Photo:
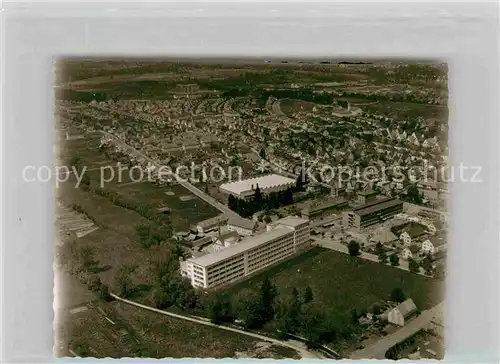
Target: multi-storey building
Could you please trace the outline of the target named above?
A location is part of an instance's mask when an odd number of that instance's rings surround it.
[[[386,198],[382,199],[378,199],[353,209],[352,211],[343,211],[343,227],[348,228],[361,229],[378,223],[382,223],[397,214],[403,211],[403,202],[396,198]]]
[[[241,242],[210,254],[195,258],[191,258],[181,263],[181,274],[189,278],[193,287],[208,288],[236,281],[274,264],[308,248],[310,240],[309,220],[293,217],[288,217],[277,221],[268,227],[268,231],[253,237],[249,237]]]

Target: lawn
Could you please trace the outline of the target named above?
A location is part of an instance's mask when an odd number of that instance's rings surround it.
[[[412,298],[419,309],[423,310],[431,307],[444,299],[442,282],[373,262],[351,257],[341,253],[320,248],[314,248],[304,254],[229,288],[233,294],[245,289],[257,289],[264,276],[269,276],[277,288],[280,295],[290,295],[294,286],[302,293],[307,285],[312,288],[315,302],[325,309],[332,310],[341,315],[348,315],[352,308],[360,309],[368,309],[374,303],[388,299],[392,290],[397,287],[401,288],[407,296]]]
[[[233,357],[236,351],[240,352],[251,349],[258,340],[243,335],[172,318],[156,313],[147,311],[119,302],[114,302],[113,306],[123,319],[139,333],[145,341],[149,343],[151,351],[149,355],[154,358],[173,357],[173,358],[192,357],[227,358]]]
[[[147,342],[120,317],[110,304],[102,302],[97,302],[100,309],[91,306],[86,311],[73,314],[68,312],[58,318],[55,330],[57,341],[56,356],[72,356],[71,351],[82,357],[92,357],[103,358],[110,357],[114,358],[144,356],[148,356],[152,352],[151,345]],[[106,320],[104,313],[111,321]]]
[[[137,225],[148,223],[146,219],[133,211],[117,206],[108,199],[80,189],[66,188],[60,188],[58,197],[65,205],[78,204],[94,219],[99,229],[74,241],[77,247],[88,247],[92,249],[95,259],[98,263],[100,277],[104,283],[110,284],[113,289],[114,277],[118,269],[124,265],[136,265],[137,267],[132,276],[132,284],[151,285],[155,276],[153,271],[154,263],[160,256],[165,257],[169,254],[172,247],[167,245],[146,249],[139,244],[135,229]]]
[[[188,230],[190,225],[209,218],[214,217],[220,214],[218,210],[209,204],[202,200],[180,185],[171,185],[160,187],[147,182],[135,183],[121,186],[117,185],[114,191],[130,200],[149,204],[152,206],[169,206],[172,225],[175,231],[181,231]],[[190,197],[191,199],[184,200],[180,197]]]

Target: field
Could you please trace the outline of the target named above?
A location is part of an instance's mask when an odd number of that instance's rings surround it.
[[[173,227],[175,231],[187,230],[191,224],[219,215],[219,211],[196,196],[182,186],[175,184],[161,187],[149,182],[146,174],[143,182],[134,182],[135,175],[128,170],[118,173],[118,169],[114,168],[116,177],[105,183],[105,189],[116,193],[127,200],[155,207],[169,207]],[[111,171],[105,166],[116,167],[116,162],[107,158],[103,152],[98,151],[99,136],[93,135],[85,139],[62,142],[59,147],[60,163],[66,165],[70,163],[69,155],[76,155],[80,158],[79,165],[87,167],[86,173],[90,178],[93,184],[99,185],[101,178],[101,167],[105,168],[102,173],[104,180],[111,177]],[[73,185],[76,181],[73,177],[68,182]],[[68,198],[71,198],[71,193],[67,193]]]
[[[113,304],[118,313],[136,330],[141,333],[142,337],[149,343],[154,351],[151,355],[156,358],[167,357],[181,358],[184,357],[200,357],[229,358],[233,357],[236,351],[242,351],[250,349],[258,341],[248,337],[210,327],[203,326],[199,324],[183,321],[143,310],[118,302],[113,303]]]
[[[101,358],[110,357],[114,358],[127,357],[173,358],[196,357],[230,358],[241,352],[252,351],[259,341],[246,336],[172,318],[117,302],[108,303],[96,302],[83,311],[75,313],[67,312],[60,316],[56,329],[57,345],[57,356],[71,356],[75,353],[82,356],[91,356]],[[293,350],[284,351],[280,348],[276,348],[274,357],[278,358],[298,356]]]
[[[302,293],[306,286],[312,287],[315,303],[326,309],[335,311],[338,315],[348,315],[352,308],[360,309],[369,309],[371,304],[388,299],[393,288],[400,288],[406,293],[407,297],[411,297],[420,310],[428,309],[444,299],[443,282],[434,280],[373,262],[351,257],[341,253],[320,248],[314,248],[306,253],[236,285],[229,289],[233,294],[245,289],[257,289],[264,276],[268,276],[276,286],[280,295],[290,295],[294,287],[298,288]]]

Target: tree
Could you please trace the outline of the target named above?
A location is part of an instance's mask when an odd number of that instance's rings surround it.
[[[375,315],[377,315],[381,313],[382,311],[381,307],[377,304],[373,304],[371,308],[371,312]]]
[[[391,293],[390,297],[391,301],[397,302],[400,303],[406,300],[406,296],[402,289],[398,288],[394,288]]]
[[[315,346],[321,344],[321,340],[323,332],[322,324],[325,320],[325,316],[313,306],[309,305],[306,305],[303,310],[300,316],[300,322],[301,330],[304,336],[308,342],[308,346]]]
[[[260,314],[262,313],[261,306],[259,296],[254,293],[250,291],[245,291],[235,299],[235,311],[239,319],[243,321],[243,324],[246,329],[253,329],[260,328],[265,322]]]
[[[419,191],[416,185],[415,184],[411,184],[413,185],[408,186],[407,193],[407,197],[410,202],[417,204],[421,204],[423,201],[423,196]]]
[[[310,286],[307,286],[304,293],[304,303],[306,304],[312,301],[314,297],[313,294],[313,292]]]
[[[99,292],[99,291],[101,287],[102,283],[99,277],[95,275],[93,275],[90,279],[88,283],[88,287],[91,291],[95,292]]]
[[[409,268],[410,272],[415,273],[419,273],[420,271],[420,266],[417,261],[413,260],[415,259],[410,259],[409,262]]]
[[[390,262],[392,266],[399,266],[399,258],[397,254],[392,254],[390,257]]]
[[[77,168],[79,167],[81,162],[81,158],[77,155],[74,155],[70,160],[70,166]]]
[[[208,316],[213,324],[220,324],[225,322],[229,322],[233,321],[233,318],[230,295],[226,292],[217,292],[212,298],[210,303],[208,306]]]
[[[115,277],[115,286],[117,290],[119,296],[123,298],[127,298],[131,294],[133,289],[130,277],[131,273],[135,270],[135,267],[126,265],[124,265],[119,268],[117,273]]]
[[[264,219],[263,219],[266,224],[268,224],[272,222],[272,220],[270,216],[268,215],[264,216]]]
[[[99,294],[100,298],[106,301],[110,301],[112,297],[111,296],[110,294],[108,285],[104,284],[101,284],[99,291]]]
[[[231,210],[235,211],[236,207],[236,201],[234,196],[230,194],[228,198],[228,206]]]
[[[432,262],[432,258],[431,254],[429,254],[422,260],[421,264],[422,268],[423,268],[427,275],[433,275],[434,273],[434,271]]]
[[[296,182],[295,186],[297,191],[302,191],[304,188],[304,175],[302,171],[303,170],[301,170],[296,180]]]
[[[351,311],[351,319],[352,323],[358,323],[359,318],[360,316],[356,309],[357,308],[352,308]]]
[[[360,246],[358,242],[352,239],[348,245],[349,254],[352,256],[356,256],[360,255]]]
[[[271,282],[268,277],[265,277],[260,288],[260,304],[261,316],[266,322],[271,320],[274,315],[274,301],[277,295],[277,291],[275,286]]]
[[[93,252],[91,248],[87,246],[83,246],[79,251],[79,258],[84,269],[88,269],[95,265],[96,263]]]
[[[257,183],[257,185],[254,194],[253,201],[256,207],[256,208],[260,210],[261,206],[262,206],[263,198],[261,191],[258,185]]]
[[[165,225],[162,225],[162,229],[164,230],[160,235],[160,232],[155,230],[150,224],[141,224],[136,227],[136,232],[138,236],[140,244],[145,248],[148,248],[155,245],[159,245],[163,239],[163,235],[168,235],[169,226]]]
[[[91,179],[89,175],[85,173],[84,172],[81,178],[80,187],[81,185],[82,189],[88,191],[90,187],[91,181]]]
[[[293,297],[291,301],[280,301],[277,306],[276,312],[276,316],[277,328],[283,333],[294,333],[298,331],[300,326],[300,303],[297,303]]]
[[[383,264],[386,264],[387,262],[387,256],[385,252],[381,252],[380,254],[379,252],[378,258],[379,262]]]

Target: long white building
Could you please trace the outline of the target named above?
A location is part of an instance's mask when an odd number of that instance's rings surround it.
[[[229,194],[239,198],[249,198],[253,196],[257,187],[259,187],[260,191],[264,194],[286,190],[286,189],[295,185],[296,181],[293,179],[276,174],[269,174],[271,175],[266,175],[230,183],[224,183],[219,188],[221,192]]]
[[[196,258],[191,258],[181,263],[181,274],[190,279],[193,287],[208,288],[235,281],[265,268],[308,248],[310,243],[310,233],[309,220],[295,217],[286,217],[272,224],[268,231],[256,236],[247,238],[241,242],[219,251]]]

